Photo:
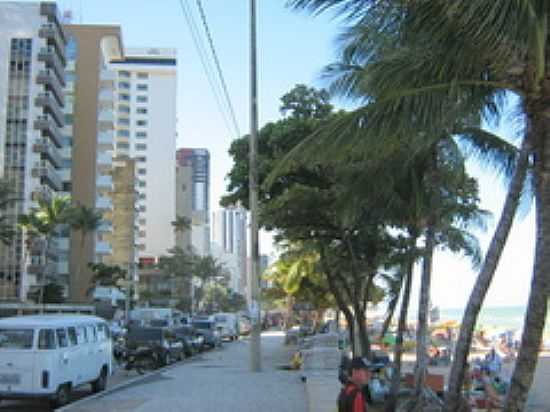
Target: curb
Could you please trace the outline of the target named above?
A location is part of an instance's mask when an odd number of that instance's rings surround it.
[[[178,366],[182,366],[193,362],[198,359],[191,357],[191,358],[181,361],[175,363],[135,377],[120,383],[99,393],[91,394],[68,404],[60,408],[55,409],[54,412],[69,412],[73,408],[85,403],[86,402],[96,400],[109,395],[114,392],[128,387],[140,382],[141,381],[170,370]]]

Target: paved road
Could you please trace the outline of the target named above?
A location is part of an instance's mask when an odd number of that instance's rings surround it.
[[[128,387],[112,392],[100,398],[82,402],[69,408],[69,412],[152,412],[198,411],[205,412],[259,412],[283,411],[306,412],[305,390],[298,373],[280,370],[276,367],[288,362],[288,350],[283,345],[283,333],[271,332],[262,335],[263,371],[259,373],[248,372],[248,341],[241,341],[225,344],[223,349],[207,353],[193,361],[179,365],[148,377],[144,380]]]

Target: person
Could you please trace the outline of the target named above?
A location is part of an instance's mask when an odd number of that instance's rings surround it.
[[[351,371],[351,375],[348,381],[341,391],[338,398],[338,412],[367,412],[366,400],[362,390],[368,383],[370,378],[370,372],[366,361],[360,357],[356,357],[352,359],[350,367]]]
[[[491,378],[489,370],[484,368],[481,372],[481,382],[482,382],[485,395],[485,400],[486,404],[485,407],[488,412],[492,411],[494,407],[495,408],[499,409],[502,405],[501,399],[494,387],[493,382]]]

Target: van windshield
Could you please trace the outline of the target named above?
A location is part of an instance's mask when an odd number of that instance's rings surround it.
[[[32,349],[33,343],[34,331],[29,329],[0,329],[0,349]]]
[[[199,321],[195,321],[194,323],[193,321],[193,326],[198,329],[207,330],[211,329],[212,325],[212,323],[211,322]]]

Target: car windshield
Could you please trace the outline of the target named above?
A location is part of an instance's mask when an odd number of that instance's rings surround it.
[[[158,341],[162,341],[162,329],[146,328],[134,328],[129,331],[127,339],[132,342],[139,342]]]
[[[208,330],[212,328],[212,323],[210,322],[204,322],[198,321],[200,322],[193,322],[193,326],[199,329]]]
[[[218,315],[214,317],[216,322],[220,322],[222,323],[227,321],[227,317],[222,315]]]
[[[25,329],[0,329],[0,349],[32,349],[33,345],[34,330]]]

